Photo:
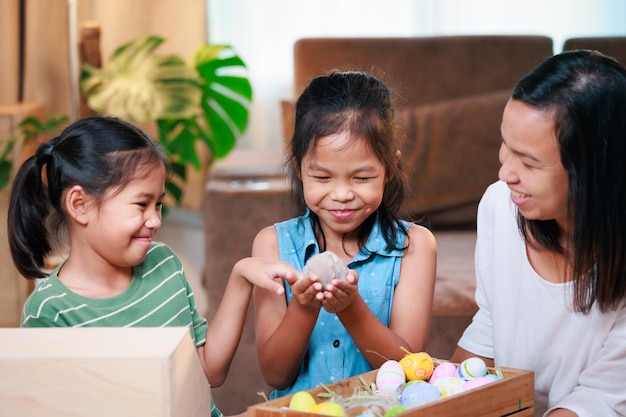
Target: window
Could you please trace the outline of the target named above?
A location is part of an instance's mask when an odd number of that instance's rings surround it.
[[[260,149],[278,149],[282,143],[280,124],[280,99],[292,97],[293,43],[301,37],[398,36],[460,35],[465,34],[535,34],[551,36],[554,40],[555,52],[559,52],[565,39],[570,37],[620,35],[626,35],[626,2],[618,0],[529,0],[522,2],[506,0],[335,0],[209,0],[208,5],[209,42],[232,45],[247,64],[255,95],[249,129],[239,146]]]

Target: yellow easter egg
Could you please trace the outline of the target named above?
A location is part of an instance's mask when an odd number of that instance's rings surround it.
[[[332,402],[324,402],[317,404],[308,412],[321,414],[329,416],[338,417],[345,417],[346,415],[345,411],[339,404]]]
[[[417,353],[411,353],[404,356],[399,363],[403,369],[407,380],[426,380],[432,375],[434,368],[432,357],[428,353],[422,352]]]
[[[306,391],[299,391],[294,394],[291,399],[289,405],[289,409],[297,411],[308,411],[316,405],[316,401],[310,393]]]

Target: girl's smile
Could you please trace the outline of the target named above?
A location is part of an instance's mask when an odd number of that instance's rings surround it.
[[[336,219],[341,220],[349,220],[351,216],[355,213],[355,210],[329,210],[329,211]]]
[[[381,204],[385,183],[385,170],[382,164],[374,155],[364,140],[352,136],[346,132],[339,133],[319,139],[314,149],[310,150],[303,159],[301,171],[304,195],[307,206],[319,217],[321,226],[326,236],[343,235],[357,229]]]

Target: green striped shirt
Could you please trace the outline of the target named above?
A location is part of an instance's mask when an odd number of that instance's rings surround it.
[[[62,265],[57,268],[46,278],[41,280],[26,301],[22,314],[21,327],[188,327],[195,345],[202,346],[206,343],[207,320],[200,315],[195,306],[193,291],[184,274],[182,263],[172,250],[163,243],[153,242],[143,262],[133,268],[133,276],[129,287],[120,294],[109,298],[97,299],[84,297],[69,290],[59,279],[57,274]],[[221,417],[222,414],[212,401],[212,417]]]

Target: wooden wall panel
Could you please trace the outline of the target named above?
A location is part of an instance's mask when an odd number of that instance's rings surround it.
[[[18,98],[19,47],[19,4],[18,0],[1,0],[0,5],[0,61],[2,64],[0,66],[0,104],[14,103]]]
[[[101,27],[101,49],[105,66],[107,57],[121,44],[135,37],[145,34],[156,34],[164,37],[166,41],[159,49],[159,53],[177,53],[187,60],[200,43],[208,41],[207,31],[206,0],[78,0],[76,4],[78,28],[84,21],[97,21]],[[70,74],[68,35],[68,0],[26,0],[27,23],[26,28],[26,43],[24,100],[43,103],[47,114],[51,115],[72,113],[71,93]],[[4,0],[1,12],[4,17]]]

